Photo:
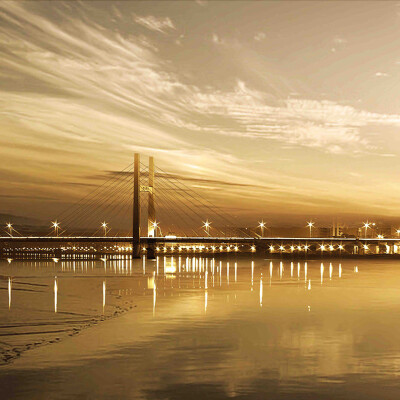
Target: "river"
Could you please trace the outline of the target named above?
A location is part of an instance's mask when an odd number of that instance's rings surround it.
[[[375,259],[289,260],[272,260],[244,254],[214,257],[160,257],[155,261],[143,260],[30,262],[0,261],[0,387],[3,399],[223,399],[227,398],[254,399],[394,399],[400,398],[400,261]]]

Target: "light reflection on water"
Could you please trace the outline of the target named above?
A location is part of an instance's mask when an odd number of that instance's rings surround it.
[[[0,264],[0,270],[4,291],[0,291],[0,310],[3,353],[7,359],[22,349],[22,357],[0,368],[0,388],[11,394],[9,398],[34,398],[34,393],[41,390],[45,399],[57,392],[61,399],[91,393],[92,398],[134,398],[222,398],[238,396],[264,398],[304,398],[328,396],[333,389],[337,398],[352,398],[362,390],[362,398],[393,398],[397,398],[400,390],[397,378],[400,374],[400,344],[397,339],[400,332],[400,263],[392,260],[353,260],[293,261],[268,260],[231,255],[219,258],[158,256],[156,260],[122,260],[35,262],[5,262]],[[49,345],[53,341],[61,341],[56,346],[38,346],[30,352],[36,342]],[[58,370],[57,386],[50,377]],[[83,364],[85,372],[78,376]],[[94,378],[107,375],[110,379]]]

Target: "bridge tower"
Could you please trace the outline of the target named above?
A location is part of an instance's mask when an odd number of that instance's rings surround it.
[[[141,247],[140,240],[141,231],[140,226],[140,192],[148,192],[149,197],[148,202],[147,224],[149,238],[157,235],[155,221],[156,223],[156,218],[154,196],[154,158],[149,156],[149,167],[148,186],[140,185],[140,153],[134,153],[134,180],[133,203],[133,236],[132,241],[133,258],[140,258]],[[148,249],[148,257],[153,258],[154,250],[152,247]]]
[[[133,252],[132,255],[133,258],[140,258],[140,157],[139,153],[134,153],[134,177],[133,200],[133,216],[132,247]]]
[[[154,199],[154,159],[151,155],[149,158],[149,165],[148,188],[148,196],[149,194],[148,203],[148,237],[152,237],[157,236],[157,229],[155,224],[156,222],[156,217]]]

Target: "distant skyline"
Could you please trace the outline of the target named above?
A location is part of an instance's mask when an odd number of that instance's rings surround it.
[[[185,178],[185,182],[248,226],[261,217],[276,222],[302,221],[306,215],[327,222],[337,216],[346,222],[365,217],[398,218],[400,208],[400,186],[398,182],[400,146],[400,2],[331,2],[149,1],[73,1],[1,1],[0,6],[0,158],[0,214],[12,214],[44,220],[51,218],[92,189],[111,171],[118,171],[133,161],[133,152],[153,157],[161,168]]]

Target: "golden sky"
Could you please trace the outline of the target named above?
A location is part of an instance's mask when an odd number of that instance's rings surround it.
[[[400,4],[393,2],[261,2],[153,1],[123,2],[1,1],[0,6],[0,158],[0,212],[50,219],[69,204],[84,195],[105,171],[120,170],[132,161],[134,151],[154,156],[158,165],[165,170],[192,178],[189,184],[229,212],[243,214],[251,224],[256,219],[291,214],[303,216],[356,214],[397,216],[400,203],[400,188],[398,181],[400,142]]]

